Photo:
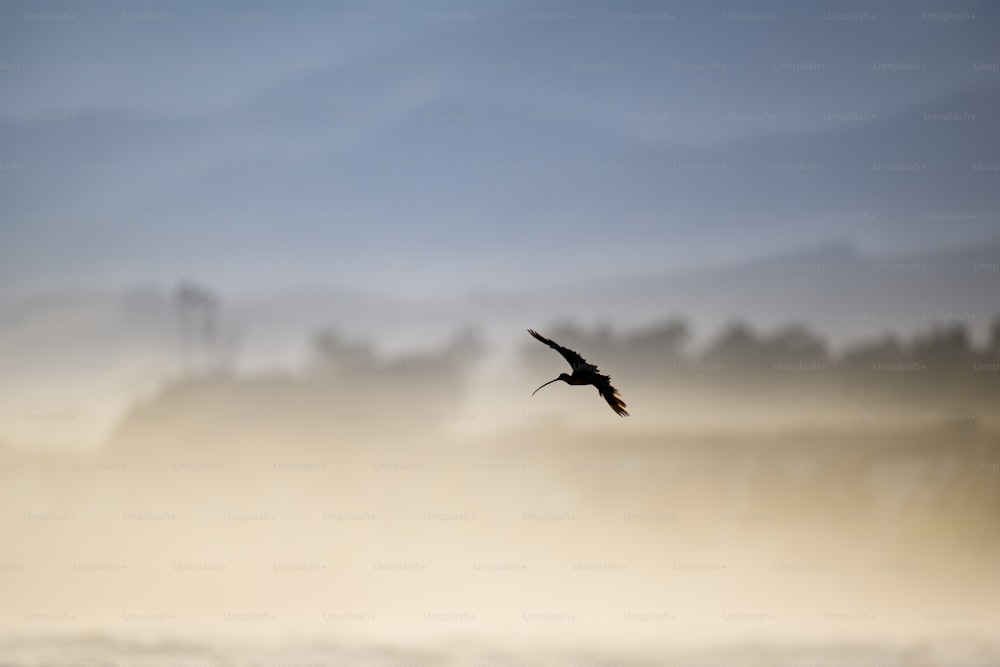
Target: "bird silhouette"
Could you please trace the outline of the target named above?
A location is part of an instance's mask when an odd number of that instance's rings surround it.
[[[532,330],[528,328],[528,333],[538,340],[560,353],[572,367],[573,371],[571,375],[562,373],[556,378],[542,385],[535,390],[532,395],[545,386],[554,382],[561,380],[571,385],[594,385],[615,413],[623,417],[630,416],[626,409],[626,405],[615,388],[611,385],[609,376],[600,373],[595,365],[589,363],[578,353],[562,346]]]

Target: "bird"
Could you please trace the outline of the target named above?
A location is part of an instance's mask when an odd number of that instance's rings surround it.
[[[609,376],[599,372],[596,366],[587,362],[579,353],[562,346],[532,330],[528,329],[528,333],[536,339],[557,351],[563,356],[573,369],[572,374],[561,373],[558,377],[540,386],[533,392],[532,396],[543,387],[554,382],[561,380],[571,385],[594,385],[615,413],[622,417],[629,416],[624,402],[615,388],[611,384]]]

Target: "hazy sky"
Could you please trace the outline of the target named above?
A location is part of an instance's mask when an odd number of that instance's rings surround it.
[[[562,3],[358,2],[105,3],[7,2],[0,9],[0,264],[2,293],[93,284],[170,284],[190,276],[231,292],[320,284],[408,294],[522,285],[729,263],[844,239],[869,252],[891,255],[973,243],[998,235],[1000,136],[1000,7],[993,3],[949,2]]]

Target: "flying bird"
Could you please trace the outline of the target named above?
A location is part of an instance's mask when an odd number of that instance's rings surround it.
[[[629,416],[624,402],[610,382],[610,377],[599,372],[596,366],[590,364],[578,353],[562,346],[532,330],[528,328],[528,333],[541,342],[547,345],[561,354],[571,366],[573,370],[572,374],[561,373],[558,377],[538,387],[532,395],[545,386],[554,382],[561,380],[571,385],[594,385],[616,414],[623,417]]]

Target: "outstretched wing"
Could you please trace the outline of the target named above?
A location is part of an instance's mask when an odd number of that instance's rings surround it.
[[[559,352],[566,360],[570,365],[574,371],[590,371],[597,372],[597,367],[585,361],[580,354],[570,349],[566,348],[543,336],[531,329],[528,329],[528,333],[538,340]]]
[[[626,409],[626,405],[616,389],[610,384],[610,377],[601,374],[602,381],[595,384],[599,392],[613,410],[620,416],[625,417],[630,416]]]

